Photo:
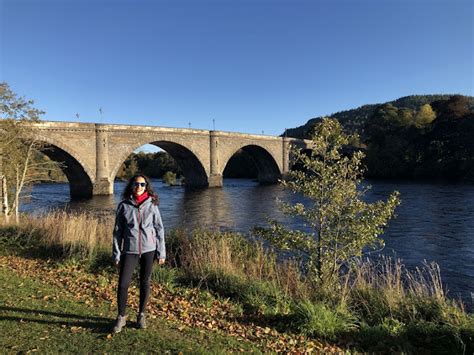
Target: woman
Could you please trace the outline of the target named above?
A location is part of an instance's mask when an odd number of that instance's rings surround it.
[[[166,255],[163,224],[158,207],[158,196],[153,190],[148,177],[141,175],[136,175],[129,180],[117,209],[113,238],[113,259],[120,271],[118,288],[117,292],[118,316],[113,330],[116,334],[121,331],[127,320],[126,307],[129,287],[134,269],[140,263],[140,300],[136,326],[141,329],[146,328],[145,311],[150,292],[150,285],[153,262],[156,256],[161,266],[165,261]]]

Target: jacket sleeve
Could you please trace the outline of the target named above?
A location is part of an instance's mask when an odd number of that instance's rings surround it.
[[[155,206],[154,220],[153,221],[155,230],[156,240],[156,247],[157,257],[160,259],[165,259],[166,257],[165,236],[164,229],[161,217],[158,206]]]
[[[122,245],[124,227],[123,223],[124,219],[123,212],[123,204],[119,204],[117,209],[114,228],[113,233],[113,248],[112,252],[114,261],[117,263],[120,261]]]

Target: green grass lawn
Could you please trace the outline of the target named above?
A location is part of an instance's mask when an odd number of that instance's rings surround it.
[[[120,334],[112,335],[111,331],[115,312],[107,302],[98,302],[92,305],[81,303],[57,287],[46,284],[28,277],[19,277],[5,267],[0,267],[0,347],[5,351],[13,353],[35,351],[42,353],[60,353],[64,352],[85,353],[136,353],[140,352],[173,353],[219,353],[232,351],[259,352],[258,348],[243,340],[199,329],[185,328],[174,323],[160,318],[149,319],[147,330],[134,329],[134,318]]]

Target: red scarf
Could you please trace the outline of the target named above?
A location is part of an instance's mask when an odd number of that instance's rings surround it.
[[[138,196],[134,194],[133,196],[135,200],[137,205],[141,205],[149,196],[147,192],[145,191],[143,194],[139,195]]]

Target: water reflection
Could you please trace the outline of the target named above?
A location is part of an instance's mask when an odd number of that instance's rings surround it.
[[[230,209],[230,201],[226,190],[218,188],[210,188],[212,189],[190,190],[185,190],[183,197],[180,200],[180,204],[170,218],[176,217],[176,221],[170,222],[174,225],[181,224],[190,228],[202,226],[214,229],[219,228],[228,228],[230,229],[235,227],[235,222]]]

